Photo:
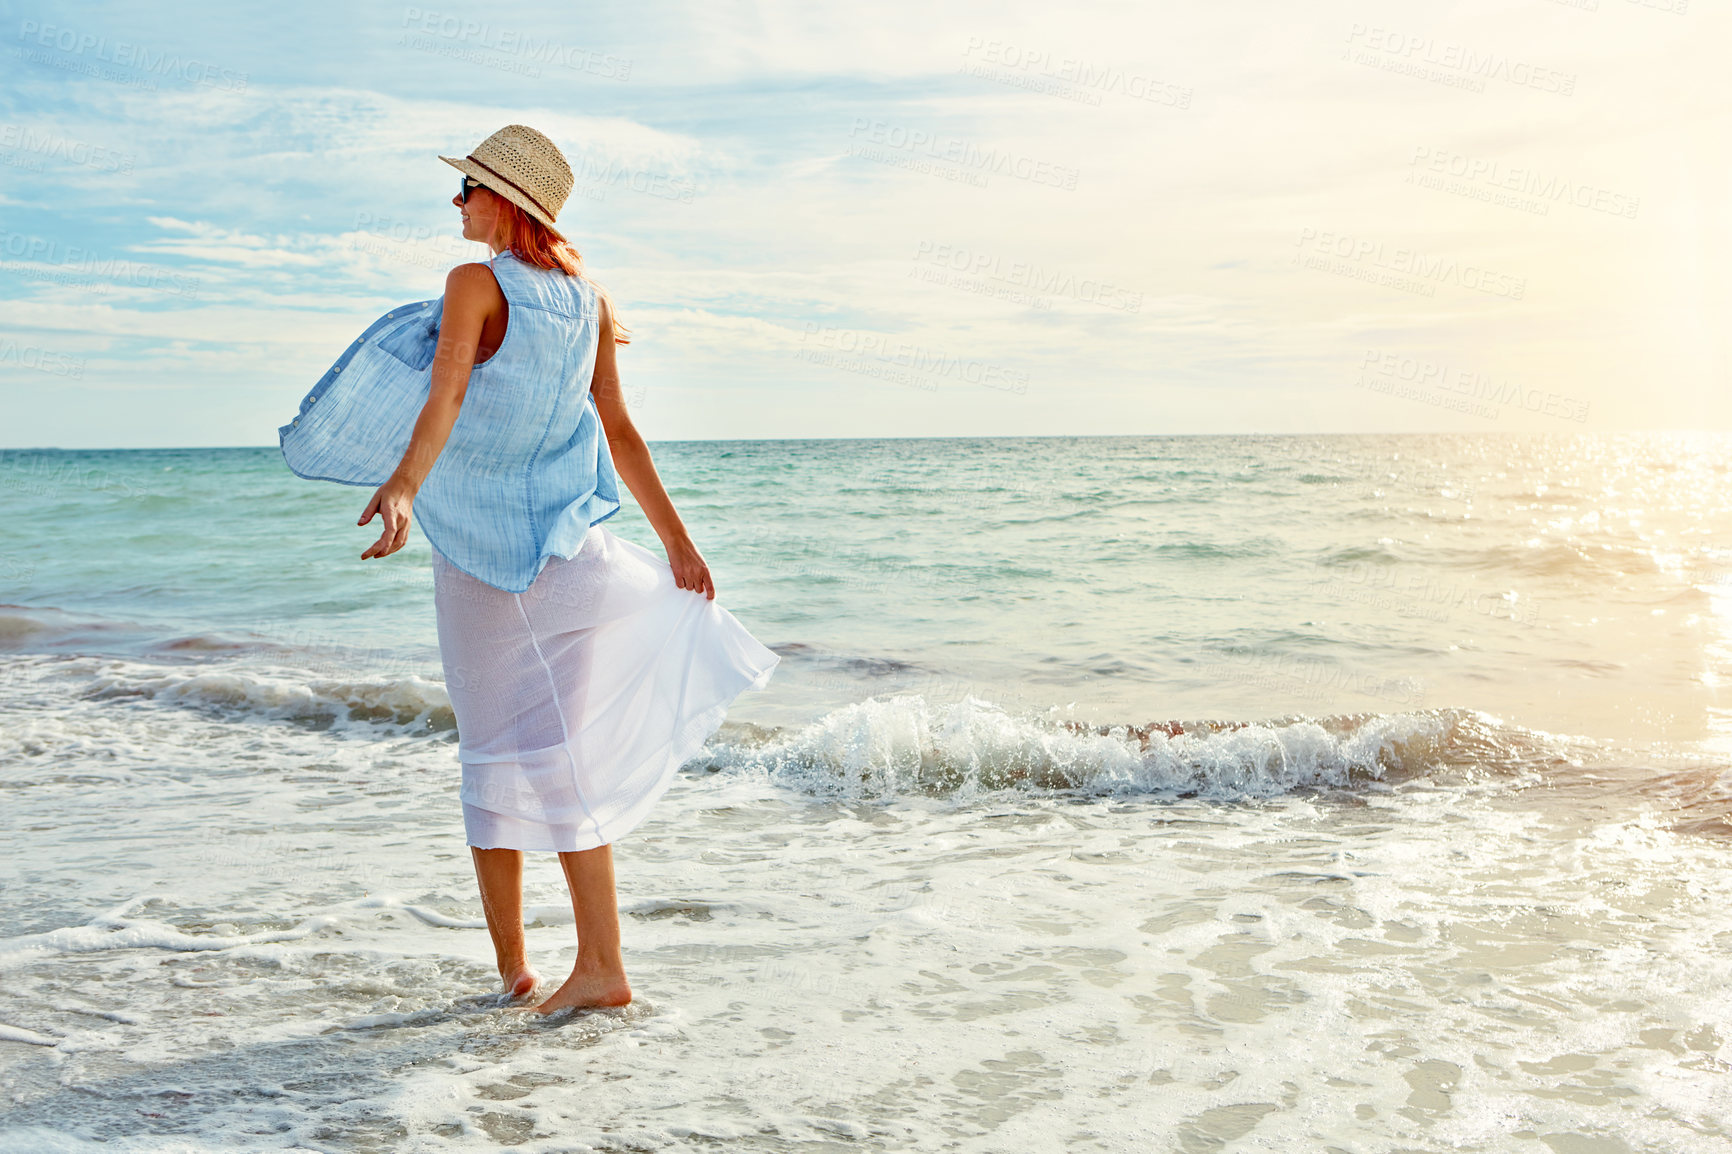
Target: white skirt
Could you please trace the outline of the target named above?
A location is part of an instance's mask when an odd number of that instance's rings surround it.
[[[551,558],[526,592],[508,593],[460,571],[435,549],[433,557],[438,636],[447,687],[458,729],[462,780],[460,794],[469,846],[561,851],[591,849],[618,840],[644,819],[683,763],[719,728],[730,704],[743,690],[765,686],[779,659],[716,601],[677,586],[668,561],[597,524],[571,559]]]

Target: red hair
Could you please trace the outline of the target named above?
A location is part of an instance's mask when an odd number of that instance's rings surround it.
[[[526,262],[544,269],[560,271],[569,276],[584,276],[581,255],[570,242],[558,236],[540,221],[506,198],[496,195],[507,249]],[[592,284],[600,295],[607,297],[613,317],[614,340],[619,345],[630,344],[629,330],[619,322],[610,297],[600,285],[592,280]]]

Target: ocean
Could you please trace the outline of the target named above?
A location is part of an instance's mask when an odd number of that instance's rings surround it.
[[[441,684],[426,540],[380,562],[357,559],[378,530],[353,524],[370,491],[294,479],[274,448],[0,452],[0,1084],[0,1149],[26,1151],[821,1151],[1683,1151],[1727,1149],[1732,1127],[1732,440],[1707,435],[1007,438],[656,443],[657,466],[714,572],[721,602],[783,659],[768,688],[744,696],[645,823],[615,847],[632,1006],[541,1020],[503,1008],[461,823],[453,719]],[[570,968],[573,918],[553,855],[527,864],[531,959],[550,978]],[[607,527],[655,549],[649,526],[628,506]]]

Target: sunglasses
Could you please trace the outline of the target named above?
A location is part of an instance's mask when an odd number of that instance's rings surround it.
[[[460,202],[466,205],[474,189],[482,186],[472,178],[465,176],[460,179]]]

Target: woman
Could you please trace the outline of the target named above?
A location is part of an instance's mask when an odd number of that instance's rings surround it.
[[[383,558],[404,547],[413,515],[433,546],[435,604],[442,663],[458,728],[465,827],[501,977],[510,998],[533,995],[541,983],[526,957],[521,908],[522,852],[558,852],[577,916],[578,956],[571,975],[537,1010],[624,1005],[632,998],[621,955],[611,844],[643,820],[678,768],[714,732],[737,694],[766,684],[778,659],[717,603],[711,575],[658,477],[647,447],[625,410],[615,355],[618,329],[608,297],[582,274],[579,256],[554,225],[572,185],[571,170],[554,144],[535,130],[513,124],[463,158],[440,157],[464,173],[456,205],[466,238],[488,243],[494,259],[452,269],[443,299],[402,306],[376,321],[327,372],[280,435],[287,463],[301,477],[377,486],[358,523],[382,518],[382,532],[361,558]],[[622,477],[666,549],[666,561],[599,525],[618,510]]]

